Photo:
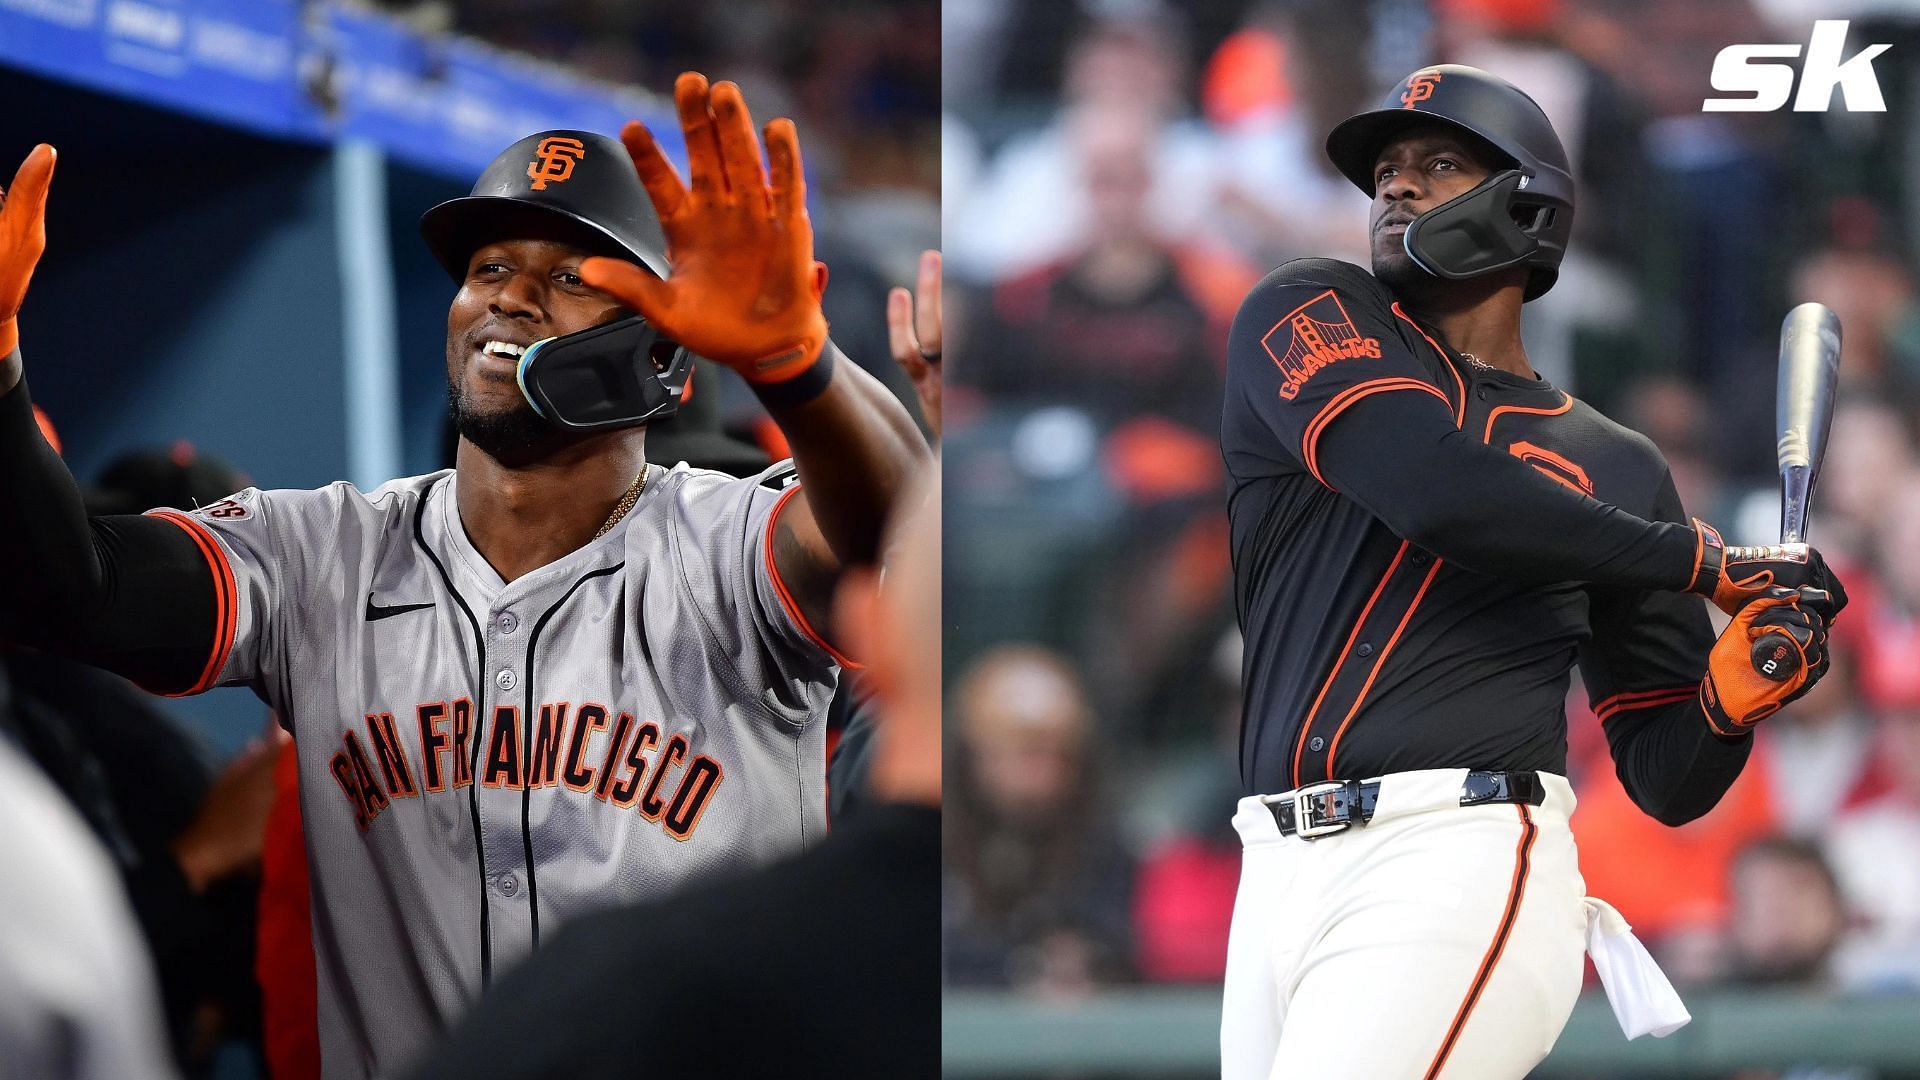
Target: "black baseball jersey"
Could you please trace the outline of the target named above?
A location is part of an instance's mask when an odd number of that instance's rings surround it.
[[[1744,763],[1748,740],[1713,736],[1694,698],[1713,639],[1703,600],[1686,592],[1698,544],[1657,448],[1549,383],[1466,362],[1405,310],[1373,275],[1347,263],[1315,259],[1290,261],[1252,290],[1233,324],[1223,427],[1238,611],[1245,638],[1242,780],[1248,793],[1275,793],[1313,782],[1434,768],[1566,770],[1565,695],[1577,662],[1630,793],[1655,816],[1684,820],[1710,808]]]

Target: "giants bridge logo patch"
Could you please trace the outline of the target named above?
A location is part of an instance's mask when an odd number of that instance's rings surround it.
[[[529,164],[527,175],[532,182],[532,190],[544,190],[549,183],[563,182],[571,177],[576,162],[585,156],[585,146],[579,139],[555,136],[542,140],[536,149],[536,158]]]
[[[1274,326],[1262,340],[1263,346],[1280,369],[1282,380],[1280,395],[1285,400],[1295,400],[1300,390],[1315,373],[1338,361],[1362,357],[1378,359],[1381,355],[1379,340],[1360,333],[1333,290],[1328,289],[1296,309]]]

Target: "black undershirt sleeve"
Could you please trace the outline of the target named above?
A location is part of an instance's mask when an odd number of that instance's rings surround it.
[[[1490,449],[1456,427],[1444,404],[1429,394],[1397,392],[1364,396],[1335,417],[1318,438],[1318,466],[1329,485],[1360,504],[1397,535],[1443,559],[1473,571],[1526,584],[1581,581],[1646,589],[1681,590],[1688,585],[1697,539],[1691,526],[1645,520],[1556,483],[1516,456]]]
[[[37,429],[24,379],[0,399],[0,522],[0,566],[8,567],[9,586],[0,590],[0,639],[63,654],[112,670],[155,692],[182,692],[195,684],[206,664],[215,630],[214,583],[209,565],[185,530],[166,521],[140,516],[88,518],[77,483]]]
[[[1687,594],[1591,586],[1589,612],[1592,635],[1581,648],[1579,661],[1589,700],[1605,731],[1620,781],[1637,806],[1664,824],[1681,825],[1711,811],[1741,772],[1752,748],[1750,734],[1724,738],[1710,730],[1698,700],[1698,684],[1705,674],[1714,636],[1704,600]],[[1685,520],[1684,510],[1670,477],[1663,477],[1652,515],[1664,521]]]

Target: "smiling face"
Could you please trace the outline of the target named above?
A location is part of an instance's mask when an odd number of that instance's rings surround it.
[[[1478,139],[1439,122],[1423,122],[1407,128],[1386,144],[1376,157],[1373,169],[1374,190],[1370,226],[1370,248],[1373,273],[1397,292],[1418,287],[1435,280],[1418,267],[1406,252],[1403,239],[1407,223],[1417,216],[1468,191],[1490,176],[1495,169],[1494,152]]]
[[[531,237],[493,242],[480,247],[469,257],[467,274],[449,309],[446,349],[449,407],[460,435],[497,459],[537,457],[546,446],[564,440],[564,433],[534,413],[516,383],[517,360],[527,345],[541,339],[576,332],[612,321],[628,312],[610,296],[586,286],[579,277],[580,264],[592,253],[559,239]]]

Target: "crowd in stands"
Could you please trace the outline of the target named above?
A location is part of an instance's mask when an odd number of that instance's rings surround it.
[[[1216,434],[1226,326],[1249,283],[1287,258],[1324,255],[1363,263],[1367,199],[1333,173],[1319,147],[1326,130],[1422,63],[1456,61],[1500,72],[1537,97],[1570,147],[1581,186],[1576,240],[1557,288],[1525,313],[1529,357],[1543,376],[1655,440],[1689,510],[1749,544],[1778,535],[1771,424],[1779,321],[1793,303],[1821,300],[1845,322],[1841,397],[1814,515],[1814,539],[1847,580],[1853,604],[1835,627],[1835,670],[1811,695],[1764,724],[1744,775],[1714,812],[1677,830],[1655,823],[1626,799],[1576,673],[1568,698],[1569,770],[1581,803],[1573,821],[1589,891],[1619,907],[1681,987],[1778,985],[1845,993],[1920,992],[1920,564],[1920,331],[1911,113],[1702,113],[1713,56],[1728,42],[1805,41],[1813,15],[1781,0],[1411,0],[1023,5],[948,3],[945,201],[951,332],[965,341],[948,385],[948,625],[947,977],[950,986],[1075,995],[1122,983],[1219,981],[1240,853],[1228,821],[1237,795],[1238,662]],[[1920,43],[1914,16],[1860,16],[1849,42]],[[1880,66],[1890,103],[1913,75]]]

